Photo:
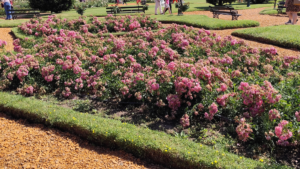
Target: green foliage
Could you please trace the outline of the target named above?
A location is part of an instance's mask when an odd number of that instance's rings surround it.
[[[75,110],[81,112],[89,112],[91,109],[91,105],[89,100],[79,100],[75,102],[75,107],[74,105],[73,110]]]
[[[49,11],[57,13],[71,9],[73,7],[74,3],[75,0],[29,0],[29,6],[34,9],[38,9],[42,11]]]
[[[222,5],[229,3],[227,4],[231,4],[237,0],[206,0],[207,3],[220,6],[224,6]]]
[[[86,9],[86,8],[80,5],[75,8],[77,13],[81,15],[82,17],[84,13]]]
[[[288,168],[290,167],[270,164],[253,160],[248,158],[241,158],[237,155],[225,151],[221,149],[216,149],[184,139],[173,137],[163,132],[155,131],[143,128],[139,128],[131,124],[122,123],[118,120],[108,119],[84,113],[76,112],[70,109],[54,105],[38,100],[31,98],[26,98],[22,96],[0,92],[0,111],[19,118],[22,117],[34,122],[41,123],[76,133],[77,134],[99,144],[112,148],[118,148],[142,158],[147,158],[164,165],[173,168],[241,168],[241,167],[249,169],[253,168],[268,168],[273,169],[278,168]]]
[[[250,1],[254,4],[258,4],[267,3],[271,0],[252,0]]]
[[[175,132],[174,135],[174,136],[178,138],[187,139],[188,138],[188,134],[187,136],[182,130],[180,133]]]
[[[182,6],[182,8],[181,6],[181,2],[180,4],[179,2],[175,4],[175,8],[179,8],[180,6],[182,11],[184,12],[188,10],[190,5],[189,3],[184,3]]]
[[[90,0],[86,2],[76,2],[74,6],[75,10],[77,6],[82,6],[86,8],[101,7],[106,7],[108,3],[108,1],[106,0]]]
[[[148,4],[147,4],[143,6],[143,8],[146,12],[148,10],[149,6]]]
[[[237,30],[232,33],[232,35],[240,37],[247,38],[261,42],[268,43],[284,47],[300,49],[300,39],[298,38],[300,35],[299,29],[300,27],[299,25],[282,25],[278,26],[271,26],[267,27],[251,28],[247,29]]]

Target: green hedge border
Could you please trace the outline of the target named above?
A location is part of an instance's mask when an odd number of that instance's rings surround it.
[[[252,40],[260,43],[264,43],[274,45],[281,47],[288,48],[295,48],[299,50],[300,50],[300,46],[299,45],[287,42],[277,41],[279,40],[273,40],[269,38],[260,37],[247,34],[248,33],[243,33],[243,30],[238,30],[233,32],[232,31],[231,35],[245,39]]]
[[[89,114],[77,112],[71,109],[62,107],[32,98],[25,97],[4,92],[0,92],[0,111],[18,118],[25,118],[32,122],[39,123],[69,131],[98,144],[111,148],[121,149],[138,157],[151,160],[155,162],[171,168],[176,168],[180,169],[185,168],[242,168],[273,168],[290,168],[286,166],[271,165],[247,158],[241,157],[235,154],[229,153],[222,150],[214,150],[213,148],[190,141],[186,139],[177,138],[160,131],[155,131],[145,128],[136,127],[135,125],[123,123],[117,120],[104,118]]]
[[[192,26],[198,28],[203,28],[207,30],[222,30],[231,29],[244,28],[248,28],[257,27],[259,26],[259,22],[255,23],[254,23],[250,26],[245,25],[237,26],[223,26],[221,29],[220,27],[208,26],[202,23],[192,23],[184,21],[172,21],[160,19],[158,19],[158,21],[164,24],[172,24],[172,23],[181,25]]]

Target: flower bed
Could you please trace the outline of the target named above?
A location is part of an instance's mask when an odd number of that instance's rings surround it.
[[[229,127],[234,127],[238,138],[244,142],[264,144],[271,146],[295,146],[299,140],[299,106],[300,102],[299,93],[299,70],[300,58],[295,56],[277,57],[275,48],[257,49],[246,46],[243,41],[237,41],[230,36],[223,38],[202,29],[197,31],[190,27],[174,25],[168,28],[153,32],[147,28],[134,30],[121,37],[110,36],[102,37],[103,29],[99,29],[97,34],[92,34],[90,29],[85,26],[69,26],[70,30],[62,24],[60,29],[44,28],[45,34],[43,40],[38,43],[35,39],[14,40],[15,53],[8,52],[1,55],[0,90],[15,90],[19,93],[27,96],[51,93],[64,98],[71,98],[75,95],[92,95],[102,100],[107,99],[121,100],[125,102],[139,102],[147,104],[159,113],[164,113],[166,119],[180,119],[181,125],[185,128],[198,123],[201,117],[213,122],[221,116],[230,119],[235,119],[236,124],[228,122]],[[19,27],[26,32],[29,29],[34,30],[29,23]],[[33,34],[40,31],[36,30],[28,33]],[[30,22],[40,22],[34,20]]]
[[[152,19],[148,16],[144,16],[134,17],[128,15],[124,17],[115,17],[112,15],[107,15],[104,20],[100,20],[96,17],[91,18],[88,22],[84,19],[87,17],[79,17],[79,19],[70,20],[66,19],[60,19],[54,15],[50,15],[47,20],[42,20],[42,18],[37,19],[32,19],[28,22],[22,24],[18,26],[21,31],[28,35],[42,36],[44,34],[48,36],[50,35],[57,34],[57,31],[62,29],[78,31],[84,33],[90,32],[91,33],[97,33],[100,35],[107,33],[120,32],[126,32],[135,30],[139,28],[145,28],[149,30],[156,30],[162,27],[161,23],[154,19]]]

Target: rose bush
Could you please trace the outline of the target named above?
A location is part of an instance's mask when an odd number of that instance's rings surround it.
[[[79,19],[70,20],[66,19],[62,19],[55,16],[57,15],[50,15],[47,20],[42,20],[42,18],[31,20],[28,22],[24,23],[19,26],[19,29],[23,31],[25,34],[30,35],[41,36],[44,34],[48,36],[50,35],[57,34],[59,30],[63,29],[70,30],[79,31],[85,33],[89,32],[92,33],[99,33],[124,32],[131,31],[135,30],[139,28],[146,28],[149,30],[153,30],[158,29],[162,27],[161,23],[154,19],[152,19],[148,16],[143,16],[133,17],[129,15],[124,17],[115,17],[112,15],[107,15],[104,21],[100,20],[96,17],[93,17],[88,21],[85,20],[86,17],[79,17]]]
[[[179,119],[183,127],[188,127],[192,124],[197,123],[197,119],[204,118],[213,122],[217,115],[236,120],[234,125],[239,139],[246,141],[253,140],[257,142],[276,142],[278,146],[296,145],[299,139],[300,82],[299,78],[300,66],[300,56],[277,57],[275,48],[256,49],[248,46],[241,40],[237,41],[230,36],[223,38],[203,29],[197,30],[192,27],[173,25],[167,28],[152,33],[151,29],[160,27],[160,23],[154,26],[140,18],[133,19],[128,16],[129,21],[120,26],[122,18],[100,24],[94,17],[91,24],[87,24],[82,19],[67,21],[61,20],[51,16],[47,21],[33,20],[19,27],[24,33],[35,34],[44,38],[35,39],[14,40],[14,52],[3,52],[0,57],[0,90],[15,90],[24,95],[51,93],[66,98],[81,94],[97,96],[100,100],[114,98],[120,100],[142,102],[153,108],[158,107],[163,112],[167,119]],[[131,31],[123,36],[117,37],[111,34],[108,38],[102,36],[104,32],[110,32],[108,27],[112,28],[116,31]]]

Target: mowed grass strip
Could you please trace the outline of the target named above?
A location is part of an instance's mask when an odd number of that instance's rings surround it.
[[[229,29],[238,28],[252,27],[259,26],[259,22],[250,20],[239,20],[235,21],[229,20],[223,20],[219,19],[211,18],[205,15],[185,15],[181,16],[173,15],[155,15],[150,17],[155,18],[159,21],[167,23],[171,23],[184,24],[188,26],[200,27],[201,28],[213,30]]]
[[[232,31],[232,35],[244,38],[253,40],[264,43],[267,43],[283,47],[290,48],[295,48],[300,49],[300,25],[281,25],[279,26],[274,26],[264,27],[252,28],[237,30],[233,32]]]
[[[171,168],[231,168],[257,169],[260,168],[290,168],[286,166],[273,165],[243,157],[227,152],[222,149],[216,149],[185,139],[174,137],[163,132],[150,130],[149,128],[137,127],[135,125],[123,123],[121,121],[99,117],[91,114],[76,112],[71,109],[51,104],[31,97],[29,98],[4,92],[0,92],[0,111],[19,118],[24,118],[31,121],[57,127],[70,132],[73,132],[80,136],[98,144],[113,148],[120,149],[133,154],[138,157],[150,159],[155,162],[162,164]]]

